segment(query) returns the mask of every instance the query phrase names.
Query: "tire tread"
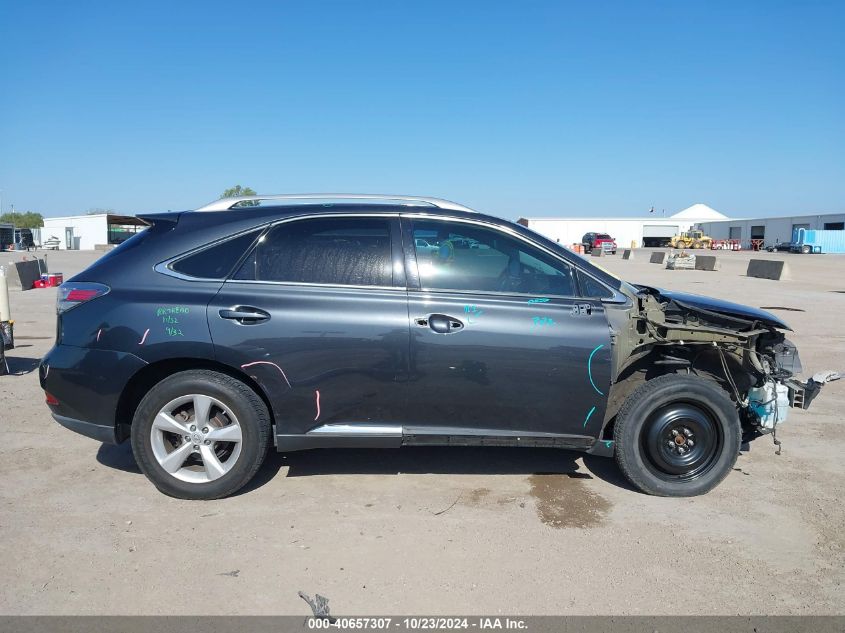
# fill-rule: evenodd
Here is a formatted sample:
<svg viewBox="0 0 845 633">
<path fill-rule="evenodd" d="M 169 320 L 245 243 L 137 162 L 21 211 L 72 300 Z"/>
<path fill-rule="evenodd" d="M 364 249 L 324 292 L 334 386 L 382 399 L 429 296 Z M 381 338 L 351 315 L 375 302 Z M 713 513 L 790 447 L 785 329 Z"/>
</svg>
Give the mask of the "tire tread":
<svg viewBox="0 0 845 633">
<path fill-rule="evenodd" d="M 629 427 L 637 423 L 636 410 L 642 403 L 652 399 L 669 384 L 675 390 L 682 391 L 684 383 L 698 387 L 706 387 L 712 398 L 720 407 L 735 408 L 733 403 L 721 389 L 698 377 L 675 374 L 667 374 L 647 381 L 631 393 L 625 401 L 618 412 L 614 429 L 615 459 L 618 466 L 627 480 L 642 491 L 655 496 L 692 496 L 677 485 L 665 481 L 660 485 L 650 481 L 642 469 L 627 452 L 629 439 L 627 437 Z M 741 437 L 738 420 L 735 428 L 725 435 L 724 440 L 725 446 L 722 459 L 727 455 L 726 461 L 716 473 L 708 473 L 707 484 L 695 488 L 694 495 L 703 494 L 713 489 L 729 474 L 739 454 Z"/>
</svg>

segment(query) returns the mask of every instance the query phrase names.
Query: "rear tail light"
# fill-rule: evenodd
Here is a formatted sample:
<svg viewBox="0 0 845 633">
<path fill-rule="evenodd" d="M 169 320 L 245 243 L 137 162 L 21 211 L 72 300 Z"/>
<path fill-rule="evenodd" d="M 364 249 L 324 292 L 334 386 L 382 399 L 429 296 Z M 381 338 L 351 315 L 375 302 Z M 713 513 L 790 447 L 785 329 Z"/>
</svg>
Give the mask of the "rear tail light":
<svg viewBox="0 0 845 633">
<path fill-rule="evenodd" d="M 46 404 L 56 406 L 60 404 L 57 398 L 48 392 L 45 391 L 45 398 Z"/>
<path fill-rule="evenodd" d="M 66 282 L 59 287 L 57 298 L 57 313 L 61 314 L 77 306 L 107 294 L 111 289 L 107 286 L 102 284 L 86 282 Z"/>
</svg>

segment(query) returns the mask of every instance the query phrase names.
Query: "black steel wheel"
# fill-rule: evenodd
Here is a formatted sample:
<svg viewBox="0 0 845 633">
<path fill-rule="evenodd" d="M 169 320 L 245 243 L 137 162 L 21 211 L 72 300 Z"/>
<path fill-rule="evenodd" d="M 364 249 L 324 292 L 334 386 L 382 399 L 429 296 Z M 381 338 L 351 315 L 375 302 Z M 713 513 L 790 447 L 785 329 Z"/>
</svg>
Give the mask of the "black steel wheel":
<svg viewBox="0 0 845 633">
<path fill-rule="evenodd" d="M 680 402 L 662 407 L 649 418 L 641 434 L 641 449 L 646 458 L 646 463 L 654 474 L 668 481 L 693 479 L 706 473 L 714 464 L 718 455 L 722 439 L 719 427 L 711 413 L 696 405 Z"/>
<path fill-rule="evenodd" d="M 627 479 L 642 491 L 659 496 L 693 496 L 706 493 L 717 485 L 731 470 L 739 453 L 741 431 L 736 407 L 718 385 L 696 376 L 670 374 L 647 381 L 630 395 L 619 411 L 614 428 L 615 454 L 617 462 Z"/>
</svg>

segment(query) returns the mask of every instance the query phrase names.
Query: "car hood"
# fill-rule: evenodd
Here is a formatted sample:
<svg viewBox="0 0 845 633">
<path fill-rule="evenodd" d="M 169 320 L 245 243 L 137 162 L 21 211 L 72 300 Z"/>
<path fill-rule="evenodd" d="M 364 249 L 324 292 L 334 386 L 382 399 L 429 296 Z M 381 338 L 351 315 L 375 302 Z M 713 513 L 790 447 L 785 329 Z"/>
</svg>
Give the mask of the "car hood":
<svg viewBox="0 0 845 633">
<path fill-rule="evenodd" d="M 664 298 L 690 307 L 751 320 L 755 320 L 770 326 L 791 331 L 792 329 L 780 318 L 764 310 L 715 298 L 688 293 L 672 291 L 648 286 L 638 286 L 660 295 Z"/>
</svg>

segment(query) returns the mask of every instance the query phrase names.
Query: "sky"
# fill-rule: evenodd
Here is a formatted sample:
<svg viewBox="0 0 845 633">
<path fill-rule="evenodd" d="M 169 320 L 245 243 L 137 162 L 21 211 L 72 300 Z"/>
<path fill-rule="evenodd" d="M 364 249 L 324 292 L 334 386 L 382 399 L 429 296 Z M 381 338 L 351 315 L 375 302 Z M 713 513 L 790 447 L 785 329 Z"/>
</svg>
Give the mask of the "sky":
<svg viewBox="0 0 845 633">
<path fill-rule="evenodd" d="M 349 192 L 427 195 L 447 198 L 499 216 L 643 216 L 652 207 L 668 215 L 699 201 L 733 217 L 835 212 L 845 207 L 845 2 L 728 2 L 687 0 L 668 2 L 319 2 L 53 2 L 0 0 L 0 206 L 52 216 L 75 214 L 97 207 L 130 213 L 193 209 L 218 197 L 225 188 L 241 183 L 262 193 Z"/>
</svg>

